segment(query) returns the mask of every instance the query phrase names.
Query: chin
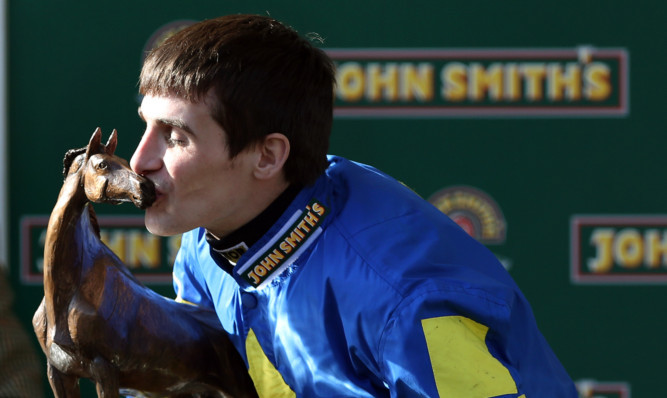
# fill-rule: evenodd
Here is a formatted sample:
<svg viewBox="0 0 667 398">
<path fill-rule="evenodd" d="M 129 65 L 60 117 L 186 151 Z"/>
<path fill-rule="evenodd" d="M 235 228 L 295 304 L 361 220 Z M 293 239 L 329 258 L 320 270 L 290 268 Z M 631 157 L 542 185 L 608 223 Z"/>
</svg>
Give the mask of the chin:
<svg viewBox="0 0 667 398">
<path fill-rule="evenodd" d="M 165 221 L 160 219 L 163 217 L 158 217 L 152 216 L 147 210 L 145 218 L 145 227 L 151 234 L 159 236 L 170 236 L 178 233 L 172 233 L 168 227 L 164 222 Z"/>
<path fill-rule="evenodd" d="M 161 229 L 160 228 L 148 223 L 145 224 L 147 230 L 152 234 L 157 236 L 161 236 L 165 237 L 170 235 L 166 233 Z"/>
<path fill-rule="evenodd" d="M 146 228 L 151 234 L 165 237 L 177 235 L 187 232 L 195 227 L 185 226 L 170 218 L 162 214 L 159 216 L 152 215 L 147 211 L 145 218 L 145 224 Z"/>
</svg>

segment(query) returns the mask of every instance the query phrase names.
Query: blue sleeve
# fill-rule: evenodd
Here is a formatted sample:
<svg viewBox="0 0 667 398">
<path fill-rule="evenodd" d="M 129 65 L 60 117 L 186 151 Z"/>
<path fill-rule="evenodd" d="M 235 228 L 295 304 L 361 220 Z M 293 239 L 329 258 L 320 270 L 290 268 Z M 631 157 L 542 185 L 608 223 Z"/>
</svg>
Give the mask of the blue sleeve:
<svg viewBox="0 0 667 398">
<path fill-rule="evenodd" d="M 577 394 L 573 383 L 553 354 L 534 324 L 531 313 L 526 313 L 523 308 L 523 298 L 518 295 L 513 303 L 503 302 L 497 298 L 475 289 L 463 289 L 458 291 L 433 291 L 407 297 L 397 309 L 389 322 L 382 338 L 380 348 L 383 377 L 391 392 L 391 397 L 442 397 L 469 396 L 515 398 L 538 397 L 549 398 L 576 398 Z"/>
<path fill-rule="evenodd" d="M 202 233 L 199 228 L 182 234 L 181 246 L 176 257 L 173 270 L 173 283 L 176 294 L 176 301 L 192 304 L 209 308 L 214 308 L 205 280 L 201 272 L 198 259 L 200 251 L 208 248 L 200 242 Z"/>
</svg>

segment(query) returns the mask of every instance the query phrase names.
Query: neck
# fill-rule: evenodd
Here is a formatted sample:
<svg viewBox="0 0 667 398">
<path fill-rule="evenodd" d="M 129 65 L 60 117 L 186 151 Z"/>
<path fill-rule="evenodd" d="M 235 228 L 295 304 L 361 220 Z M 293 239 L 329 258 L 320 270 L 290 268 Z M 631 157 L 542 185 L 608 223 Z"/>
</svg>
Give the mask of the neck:
<svg viewBox="0 0 667 398">
<path fill-rule="evenodd" d="M 209 231 L 207 231 L 207 240 L 214 250 L 216 250 L 232 262 L 235 263 L 235 257 L 239 252 L 239 250 L 246 250 L 258 241 L 277 221 L 298 194 L 301 188 L 300 186 L 290 185 L 271 203 L 258 215 L 247 223 L 224 237 L 217 236 Z"/>
<path fill-rule="evenodd" d="M 88 201 L 76 175 L 73 175 L 67 178 L 61 190 L 56 204 L 50 216 L 47 230 L 44 254 L 44 287 L 46 296 L 52 295 L 55 289 L 70 289 L 76 285 L 74 279 L 80 274 L 70 268 L 77 263 L 75 245 L 84 243 L 76 238 L 76 232 L 80 227 L 79 219 Z"/>
<path fill-rule="evenodd" d="M 271 204 L 277 198 L 289 187 L 289 183 L 281 179 L 280 181 L 266 181 L 260 184 L 256 184 L 252 187 L 244 190 L 246 195 L 242 206 L 232 219 L 226 219 L 224 225 L 202 225 L 205 229 L 217 238 L 224 238 L 245 225 L 267 209 Z"/>
</svg>

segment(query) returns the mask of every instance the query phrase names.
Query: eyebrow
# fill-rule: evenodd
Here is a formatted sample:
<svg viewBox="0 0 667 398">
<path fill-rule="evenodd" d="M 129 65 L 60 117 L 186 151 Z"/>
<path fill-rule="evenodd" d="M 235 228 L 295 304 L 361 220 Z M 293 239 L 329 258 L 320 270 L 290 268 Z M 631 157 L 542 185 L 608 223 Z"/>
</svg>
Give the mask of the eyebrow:
<svg viewBox="0 0 667 398">
<path fill-rule="evenodd" d="M 172 126 L 187 132 L 193 135 L 195 135 L 192 129 L 184 120 L 180 119 L 158 118 L 156 120 L 157 123 L 168 126 Z M 138 113 L 140 118 L 145 121 L 141 108 L 139 106 Z"/>
</svg>

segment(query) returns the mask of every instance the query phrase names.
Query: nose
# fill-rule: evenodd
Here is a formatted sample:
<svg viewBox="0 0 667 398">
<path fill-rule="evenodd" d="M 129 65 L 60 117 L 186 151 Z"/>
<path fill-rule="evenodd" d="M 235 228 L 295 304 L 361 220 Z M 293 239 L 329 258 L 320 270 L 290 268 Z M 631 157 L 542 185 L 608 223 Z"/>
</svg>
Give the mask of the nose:
<svg viewBox="0 0 667 398">
<path fill-rule="evenodd" d="M 154 137 L 156 135 L 147 128 L 130 161 L 130 166 L 135 173 L 142 175 L 146 175 L 159 170 L 162 166 L 162 157 L 165 153 L 160 147 Z"/>
</svg>

